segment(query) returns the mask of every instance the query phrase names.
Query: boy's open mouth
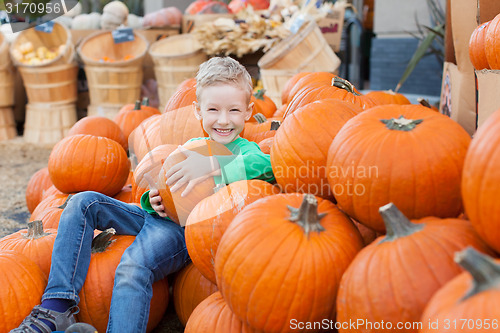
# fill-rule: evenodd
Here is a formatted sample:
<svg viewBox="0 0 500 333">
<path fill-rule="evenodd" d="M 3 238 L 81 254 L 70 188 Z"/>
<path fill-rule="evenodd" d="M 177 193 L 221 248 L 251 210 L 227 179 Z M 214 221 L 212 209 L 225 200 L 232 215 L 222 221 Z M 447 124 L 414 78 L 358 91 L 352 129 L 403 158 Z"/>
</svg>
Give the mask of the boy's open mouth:
<svg viewBox="0 0 500 333">
<path fill-rule="evenodd" d="M 218 134 L 223 136 L 228 135 L 234 130 L 232 129 L 220 129 L 214 128 L 214 131 Z"/>
</svg>

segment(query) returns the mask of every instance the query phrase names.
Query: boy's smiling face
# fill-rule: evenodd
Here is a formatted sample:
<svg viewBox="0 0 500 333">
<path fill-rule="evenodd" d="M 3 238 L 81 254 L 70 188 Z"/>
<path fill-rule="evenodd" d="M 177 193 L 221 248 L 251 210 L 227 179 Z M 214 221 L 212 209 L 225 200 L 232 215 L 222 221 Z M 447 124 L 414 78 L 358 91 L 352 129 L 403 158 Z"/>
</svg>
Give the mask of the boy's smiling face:
<svg viewBox="0 0 500 333">
<path fill-rule="evenodd" d="M 209 135 L 212 140 L 224 144 L 229 143 L 236 139 L 244 128 L 245 121 L 249 120 L 252 114 L 253 103 L 249 104 L 250 97 L 247 91 L 235 85 L 222 83 L 216 85 L 204 87 L 201 93 L 199 103 L 194 103 L 196 117 L 202 121 L 203 128 Z"/>
</svg>

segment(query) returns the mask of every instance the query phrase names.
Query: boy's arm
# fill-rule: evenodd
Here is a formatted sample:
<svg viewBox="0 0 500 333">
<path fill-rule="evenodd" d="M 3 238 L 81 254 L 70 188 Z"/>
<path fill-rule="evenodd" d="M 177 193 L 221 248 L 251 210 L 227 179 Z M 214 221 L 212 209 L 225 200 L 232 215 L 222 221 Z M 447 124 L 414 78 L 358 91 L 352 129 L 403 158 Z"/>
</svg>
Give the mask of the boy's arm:
<svg viewBox="0 0 500 333">
<path fill-rule="evenodd" d="M 270 159 L 270 155 L 263 153 L 256 143 L 247 141 L 244 145 L 240 146 L 241 150 L 239 154 L 228 156 L 215 156 L 219 164 L 223 181 L 227 184 L 240 180 L 249 179 L 258 179 L 270 182 L 273 182 L 275 179 L 271 165 Z"/>
</svg>

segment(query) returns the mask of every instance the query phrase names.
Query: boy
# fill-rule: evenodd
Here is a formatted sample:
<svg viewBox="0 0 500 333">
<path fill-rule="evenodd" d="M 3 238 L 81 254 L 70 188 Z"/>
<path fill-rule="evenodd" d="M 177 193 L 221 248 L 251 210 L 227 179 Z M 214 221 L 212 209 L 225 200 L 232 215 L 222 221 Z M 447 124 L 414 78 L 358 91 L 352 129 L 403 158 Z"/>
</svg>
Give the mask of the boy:
<svg viewBox="0 0 500 333">
<path fill-rule="evenodd" d="M 62 214 L 54 247 L 49 281 L 43 296 L 41 305 L 35 307 L 31 313 L 14 332 L 39 333 L 65 329 L 75 322 L 73 315 L 78 311 L 79 292 L 85 280 L 90 260 L 90 252 L 94 229 L 114 228 L 117 234 L 136 235 L 135 241 L 124 253 L 116 271 L 107 332 L 145 332 L 149 314 L 149 306 L 152 295 L 152 284 L 185 266 L 189 261 L 184 238 L 184 228 L 170 220 L 165 213 L 158 190 L 152 189 L 141 197 L 141 208 L 124 203 L 95 192 L 81 192 L 72 197 Z M 252 87 L 250 76 L 243 66 L 231 58 L 215 57 L 202 64 L 197 75 L 197 100 L 194 104 L 195 115 L 200 120 L 210 139 L 223 144 L 237 156 L 216 156 L 208 157 L 180 148 L 188 159 L 167 171 L 167 183 L 174 192 L 187 183 L 182 195 L 186 195 L 196 184 L 210 176 L 223 175 L 226 183 L 242 179 L 256 178 L 270 181 L 274 181 L 269 156 L 261 152 L 257 145 L 238 136 L 251 116 L 253 106 L 250 102 Z M 234 160 L 242 161 L 244 165 L 240 168 Z"/>
</svg>

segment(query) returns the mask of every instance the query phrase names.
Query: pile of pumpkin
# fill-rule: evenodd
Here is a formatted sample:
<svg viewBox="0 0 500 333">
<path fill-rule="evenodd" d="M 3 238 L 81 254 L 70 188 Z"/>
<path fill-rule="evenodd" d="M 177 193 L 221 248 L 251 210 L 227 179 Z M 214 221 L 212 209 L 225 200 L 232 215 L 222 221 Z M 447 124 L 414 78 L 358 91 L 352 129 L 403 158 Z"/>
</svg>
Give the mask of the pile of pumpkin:
<svg viewBox="0 0 500 333">
<path fill-rule="evenodd" d="M 83 118 L 72 129 L 70 134 L 53 148 L 47 168 L 35 173 L 27 188 L 27 203 L 34 226 L 0 240 L 0 248 L 13 250 L 0 252 L 0 270 L 11 277 L 1 277 L 0 299 L 4 308 L 18 309 L 15 319 L 4 319 L 13 326 L 38 302 L 43 290 L 58 220 L 69 194 L 87 190 L 98 191 L 134 205 L 150 186 L 159 186 L 171 217 L 179 221 L 186 220 L 186 242 L 192 263 L 176 275 L 173 287 L 173 299 L 176 311 L 187 332 L 278 332 L 328 329 L 341 332 L 381 332 L 393 328 L 408 332 L 459 332 L 465 318 L 470 332 L 478 332 L 481 326 L 498 332 L 500 265 L 493 259 L 500 248 L 500 206 L 494 203 L 499 196 L 500 140 L 500 109 L 479 129 L 473 139 L 453 120 L 422 105 L 413 105 L 401 94 L 379 91 L 362 95 L 348 82 L 328 73 L 297 73 L 282 89 L 282 105 L 278 110 L 261 90 L 253 96 L 255 118 L 246 125 L 242 136 L 259 144 L 262 150 L 270 153 L 276 184 L 255 180 L 238 181 L 212 192 L 213 182 L 173 204 L 172 194 L 164 184 L 163 170 L 179 160 L 175 160 L 177 146 L 204 133 L 190 106 L 196 98 L 193 79 L 183 82 L 169 100 L 163 113 L 138 103 L 125 106 L 114 121 L 96 117 Z M 94 254 L 82 295 L 81 311 L 78 318 L 104 331 L 109 305 L 108 296 L 91 297 L 98 287 L 111 294 L 113 273 L 125 246 L 117 246 L 122 239 L 134 237 L 113 235 L 106 232 L 102 238 L 115 241 Z M 151 330 L 162 316 L 168 300 L 166 281 L 159 281 L 154 292 L 149 323 Z M 186 148 L 196 149 L 211 142 L 200 140 Z M 440 329 L 428 326 L 438 320 Z M 95 273 L 102 264 L 98 281 Z M 17 299 L 4 296 L 7 291 Z"/>
</svg>

